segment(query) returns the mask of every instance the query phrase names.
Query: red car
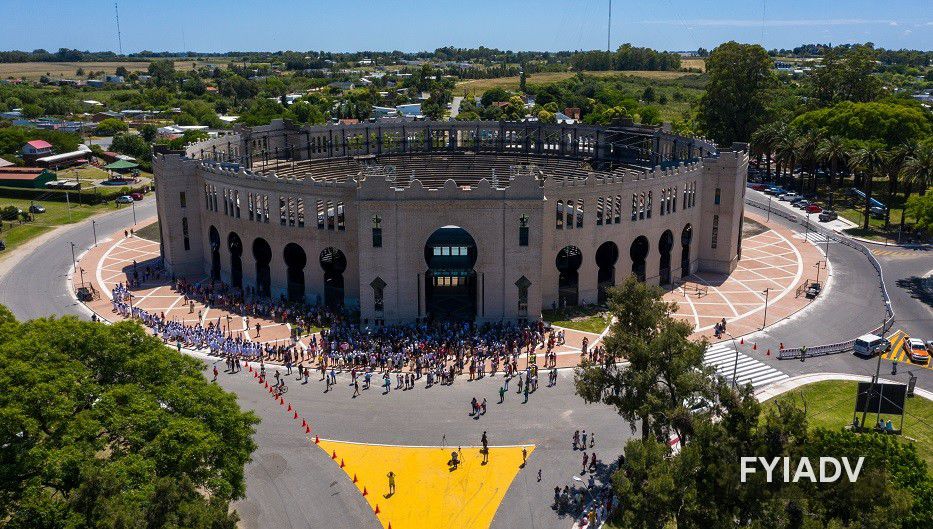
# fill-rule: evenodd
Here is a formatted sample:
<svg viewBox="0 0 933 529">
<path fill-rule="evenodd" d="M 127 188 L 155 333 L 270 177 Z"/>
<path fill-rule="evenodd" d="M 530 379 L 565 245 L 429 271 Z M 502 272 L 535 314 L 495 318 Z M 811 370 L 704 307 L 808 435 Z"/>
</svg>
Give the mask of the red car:
<svg viewBox="0 0 933 529">
<path fill-rule="evenodd" d="M 131 193 L 131 198 L 135 201 L 139 201 L 143 200 L 144 196 L 143 194 L 138 192 Z"/>
<path fill-rule="evenodd" d="M 804 210 L 808 213 L 819 213 L 822 211 L 822 207 L 816 204 L 809 204 Z"/>
<path fill-rule="evenodd" d="M 751 189 L 758 191 L 763 191 L 768 187 L 764 184 L 755 184 L 751 186 Z"/>
</svg>

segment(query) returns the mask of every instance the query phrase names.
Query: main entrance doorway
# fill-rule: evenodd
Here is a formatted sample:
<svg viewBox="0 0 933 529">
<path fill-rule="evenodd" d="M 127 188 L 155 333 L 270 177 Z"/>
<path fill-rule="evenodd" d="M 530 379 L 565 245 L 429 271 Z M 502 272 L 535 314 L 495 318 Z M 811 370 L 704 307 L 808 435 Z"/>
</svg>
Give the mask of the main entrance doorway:
<svg viewBox="0 0 933 529">
<path fill-rule="evenodd" d="M 444 226 L 433 233 L 425 243 L 424 256 L 428 268 L 425 274 L 425 289 L 426 311 L 429 318 L 437 319 L 471 321 L 475 318 L 477 310 L 477 284 L 474 266 L 477 259 L 477 249 L 475 241 L 467 231 L 457 226 Z"/>
</svg>

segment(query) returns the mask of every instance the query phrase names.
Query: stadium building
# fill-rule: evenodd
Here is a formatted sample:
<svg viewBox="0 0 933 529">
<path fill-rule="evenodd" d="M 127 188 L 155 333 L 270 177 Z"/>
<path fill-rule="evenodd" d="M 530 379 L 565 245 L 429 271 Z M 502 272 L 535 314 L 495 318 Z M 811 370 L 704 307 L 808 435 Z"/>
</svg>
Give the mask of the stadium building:
<svg viewBox="0 0 933 529">
<path fill-rule="evenodd" d="M 724 150 L 704 140 L 682 137 L 650 127 L 614 127 L 526 122 L 412 122 L 300 127 L 285 120 L 265 126 L 235 129 L 232 133 L 188 146 L 184 152 L 157 150 L 153 160 L 165 266 L 176 276 L 209 277 L 260 295 L 358 309 L 363 324 L 409 322 L 425 317 L 482 321 L 536 320 L 544 309 L 604 301 L 606 289 L 632 274 L 650 283 L 670 285 L 697 271 L 730 273 L 740 257 L 747 154 L 740 144 Z"/>
</svg>

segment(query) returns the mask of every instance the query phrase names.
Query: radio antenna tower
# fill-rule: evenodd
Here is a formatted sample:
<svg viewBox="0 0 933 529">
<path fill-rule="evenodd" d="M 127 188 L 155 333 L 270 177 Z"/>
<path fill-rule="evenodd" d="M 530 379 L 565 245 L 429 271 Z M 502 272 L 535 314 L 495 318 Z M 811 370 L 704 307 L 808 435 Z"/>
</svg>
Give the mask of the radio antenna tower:
<svg viewBox="0 0 933 529">
<path fill-rule="evenodd" d="M 122 48 L 122 38 L 121 34 L 119 16 L 118 5 L 115 1 L 114 7 L 115 7 L 116 23 L 118 38 L 119 55 L 123 55 Z"/>
<path fill-rule="evenodd" d="M 608 14 L 607 33 L 607 52 L 611 52 L 611 22 L 612 4 L 612 0 L 609 0 L 609 10 Z"/>
</svg>

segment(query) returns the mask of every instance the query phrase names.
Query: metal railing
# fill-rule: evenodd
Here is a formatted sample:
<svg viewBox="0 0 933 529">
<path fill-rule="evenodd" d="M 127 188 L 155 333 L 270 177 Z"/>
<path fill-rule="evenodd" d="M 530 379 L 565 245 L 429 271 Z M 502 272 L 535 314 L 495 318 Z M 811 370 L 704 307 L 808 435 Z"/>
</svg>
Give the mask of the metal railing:
<svg viewBox="0 0 933 529">
<path fill-rule="evenodd" d="M 812 223 L 808 219 L 788 212 L 780 208 L 774 208 L 746 197 L 745 204 L 783 218 L 796 224 L 806 225 L 807 230 L 818 234 L 834 242 L 847 246 L 860 252 L 865 256 L 876 271 L 881 292 L 885 306 L 885 318 L 881 326 L 874 328 L 871 332 L 875 334 L 881 334 L 887 332 L 893 324 L 895 316 L 884 280 L 884 275 L 881 265 L 868 248 L 857 241 L 836 232 Z M 778 359 L 795 359 L 803 356 L 807 357 L 841 353 L 852 349 L 855 339 L 842 342 L 806 347 L 805 354 L 802 347 L 787 348 L 779 351 Z"/>
</svg>

